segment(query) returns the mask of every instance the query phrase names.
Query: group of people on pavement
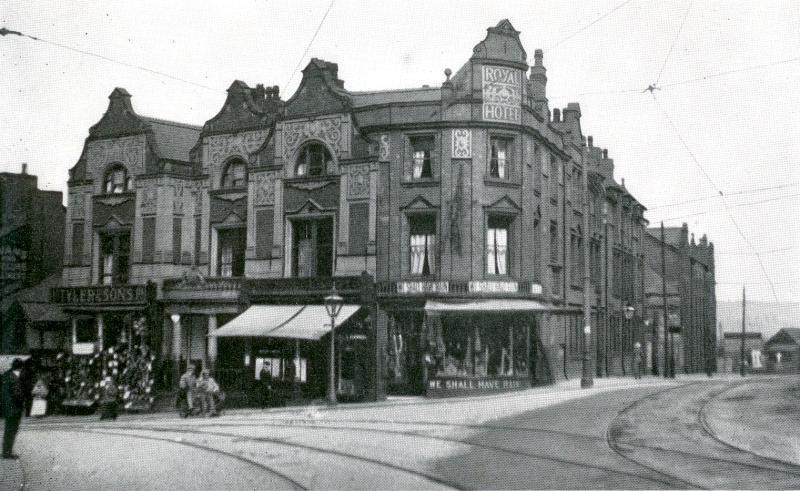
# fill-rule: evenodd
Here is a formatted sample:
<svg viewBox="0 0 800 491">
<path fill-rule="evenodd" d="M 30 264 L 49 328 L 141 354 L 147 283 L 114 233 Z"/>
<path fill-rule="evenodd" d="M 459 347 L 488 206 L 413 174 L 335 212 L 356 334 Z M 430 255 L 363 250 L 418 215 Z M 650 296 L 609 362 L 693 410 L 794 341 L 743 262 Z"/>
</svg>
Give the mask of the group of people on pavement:
<svg viewBox="0 0 800 491">
<path fill-rule="evenodd" d="M 218 403 L 222 396 L 219 386 L 206 368 L 202 370 L 198 379 L 196 372 L 197 368 L 193 364 L 188 364 L 185 373 L 180 377 L 179 384 L 179 401 L 183 401 L 187 404 L 189 414 L 198 412 L 206 416 L 219 416 Z M 199 401 L 199 409 L 197 406 Z"/>
</svg>

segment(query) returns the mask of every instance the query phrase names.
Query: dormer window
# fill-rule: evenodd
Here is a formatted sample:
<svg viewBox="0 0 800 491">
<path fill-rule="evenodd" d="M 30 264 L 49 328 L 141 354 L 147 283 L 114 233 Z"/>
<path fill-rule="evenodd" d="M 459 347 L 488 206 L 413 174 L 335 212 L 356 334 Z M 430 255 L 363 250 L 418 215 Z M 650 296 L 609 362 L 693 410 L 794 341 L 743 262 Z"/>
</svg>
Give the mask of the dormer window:
<svg viewBox="0 0 800 491">
<path fill-rule="evenodd" d="M 333 170 L 333 159 L 327 148 L 322 143 L 309 143 L 300 150 L 296 163 L 295 173 L 296 177 L 321 176 Z"/>
<path fill-rule="evenodd" d="M 104 183 L 104 190 L 106 194 L 117 194 L 131 191 L 133 186 L 133 179 L 127 176 L 127 172 L 124 166 L 116 164 L 107 171 Z"/>
<path fill-rule="evenodd" d="M 238 188 L 245 187 L 247 180 L 245 163 L 239 159 L 235 159 L 228 163 L 222 176 L 221 184 L 221 188 Z"/>
</svg>

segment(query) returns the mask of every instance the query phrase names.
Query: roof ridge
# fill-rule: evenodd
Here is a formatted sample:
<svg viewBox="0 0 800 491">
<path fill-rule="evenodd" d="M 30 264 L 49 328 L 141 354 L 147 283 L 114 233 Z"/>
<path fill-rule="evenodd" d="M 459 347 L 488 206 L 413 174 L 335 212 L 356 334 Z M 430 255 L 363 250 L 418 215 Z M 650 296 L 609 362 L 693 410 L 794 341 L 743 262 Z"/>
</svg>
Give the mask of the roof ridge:
<svg viewBox="0 0 800 491">
<path fill-rule="evenodd" d="M 180 122 L 142 115 L 139 115 L 140 118 L 149 122 L 151 122 L 169 125 L 191 129 L 202 130 L 202 126 L 194 125 L 187 123 Z"/>
</svg>

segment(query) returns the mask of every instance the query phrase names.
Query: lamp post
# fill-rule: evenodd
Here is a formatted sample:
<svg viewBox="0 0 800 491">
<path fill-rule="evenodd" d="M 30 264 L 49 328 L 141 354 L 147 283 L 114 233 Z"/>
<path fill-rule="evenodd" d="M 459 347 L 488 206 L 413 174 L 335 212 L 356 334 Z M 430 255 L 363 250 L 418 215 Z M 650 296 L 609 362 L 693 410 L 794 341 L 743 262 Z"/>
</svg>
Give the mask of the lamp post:
<svg viewBox="0 0 800 491">
<path fill-rule="evenodd" d="M 334 283 L 330 294 L 324 298 L 324 305 L 327 312 L 331 319 L 330 347 L 329 362 L 329 378 L 327 398 L 330 405 L 335 405 L 337 401 L 336 398 L 335 375 L 335 320 L 339 313 L 343 305 L 343 298 L 337 294 Z"/>
<path fill-rule="evenodd" d="M 653 323 L 653 328 L 651 331 L 650 355 L 651 365 L 651 371 L 652 375 L 658 375 L 657 359 L 655 354 L 657 346 L 657 334 L 656 330 L 655 323 Z M 651 323 L 651 319 L 644 319 L 645 332 L 650 327 Z"/>
<path fill-rule="evenodd" d="M 623 309 L 623 314 L 626 321 L 625 330 L 624 332 L 625 338 L 623 345 L 622 355 L 623 375 L 625 372 L 625 353 L 630 340 L 630 321 L 633 317 L 635 310 L 633 306 L 632 307 L 629 302 Z"/>
</svg>

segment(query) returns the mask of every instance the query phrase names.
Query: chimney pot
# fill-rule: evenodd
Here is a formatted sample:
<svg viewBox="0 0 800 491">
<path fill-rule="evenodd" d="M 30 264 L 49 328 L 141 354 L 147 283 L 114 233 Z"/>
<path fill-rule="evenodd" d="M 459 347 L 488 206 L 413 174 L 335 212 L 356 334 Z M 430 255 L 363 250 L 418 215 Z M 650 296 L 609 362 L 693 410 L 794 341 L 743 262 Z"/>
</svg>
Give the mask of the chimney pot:
<svg viewBox="0 0 800 491">
<path fill-rule="evenodd" d="M 554 108 L 553 111 L 553 122 L 558 123 L 560 122 L 561 117 L 561 113 L 560 109 L 556 108 Z"/>
<path fill-rule="evenodd" d="M 27 174 L 27 163 L 22 163 L 21 166 L 21 173 L 23 174 Z"/>
<path fill-rule="evenodd" d="M 589 147 L 593 147 L 593 136 L 588 136 L 588 145 Z"/>
<path fill-rule="evenodd" d="M 602 154 L 603 155 L 603 159 L 608 159 L 608 151 L 607 149 L 603 149 Z"/>
</svg>

